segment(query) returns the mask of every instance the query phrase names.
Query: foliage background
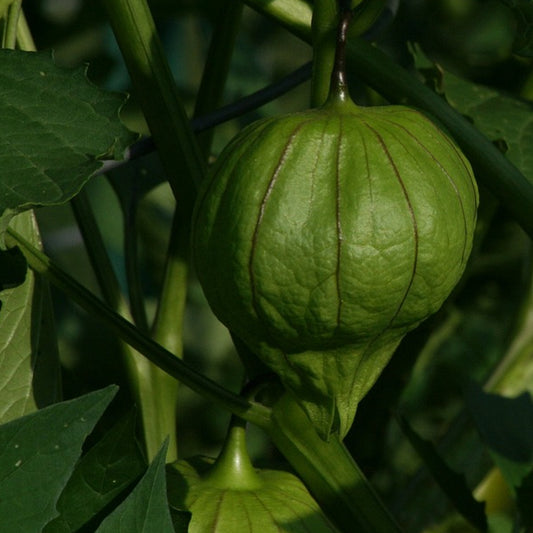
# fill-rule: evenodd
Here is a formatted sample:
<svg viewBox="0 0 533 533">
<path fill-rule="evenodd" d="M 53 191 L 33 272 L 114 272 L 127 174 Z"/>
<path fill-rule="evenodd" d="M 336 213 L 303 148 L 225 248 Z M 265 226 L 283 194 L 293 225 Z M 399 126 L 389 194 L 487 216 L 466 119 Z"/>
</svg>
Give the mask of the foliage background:
<svg viewBox="0 0 533 533">
<path fill-rule="evenodd" d="M 415 530 L 449 511 L 448 504 L 403 435 L 394 417 L 401 412 L 423 437 L 435 442 L 451 466 L 465 473 L 469 486 L 477 485 L 490 460 L 465 411 L 463 392 L 467 380 L 487 381 L 507 351 L 530 278 L 530 241 L 486 191 L 482 191 L 482 210 L 477 251 L 460 292 L 440 314 L 406 338 L 388 369 L 362 404 L 347 442 L 355 458 L 399 516 Z M 426 55 L 446 69 L 474 82 L 504 91 L 525 100 L 533 100 L 532 61 L 512 54 L 516 20 L 504 3 L 497 0 L 403 0 L 392 24 L 379 36 L 380 45 L 405 66 L 412 66 L 411 43 L 417 43 Z M 38 49 L 53 49 L 58 65 L 75 66 L 89 62 L 89 77 L 99 86 L 129 93 L 128 76 L 103 12 L 92 0 L 36 0 L 24 6 Z M 131 400 L 118 358 L 109 356 L 119 351 L 112 336 L 62 297 L 54 293 L 56 321 L 60 335 L 64 393 L 67 398 L 117 382 L 121 387 L 113 409 L 128 412 Z M 224 99 L 226 103 L 266 86 L 310 60 L 310 47 L 246 7 Z M 151 3 L 176 80 L 192 113 L 218 0 L 155 0 Z M 185 359 L 216 380 L 237 391 L 242 377 L 239 363 L 226 330 L 212 317 L 197 283 L 192 278 L 187 312 Z M 165 245 L 172 214 L 172 196 L 165 185 L 156 185 L 142 201 L 139 217 L 140 249 L 146 295 L 155 298 L 162 273 Z M 182 387 L 179 419 L 180 455 L 216 454 L 226 430 L 228 415 Z M 41 209 L 37 213 L 47 252 L 93 290 L 98 290 L 68 206 Z M 111 188 L 102 178 L 94 178 L 87 188 L 119 276 L 123 279 L 123 220 L 107 215 L 116 210 L 117 201 Z M 308 107 L 309 83 L 305 83 L 281 98 L 216 129 L 214 152 L 218 152 L 241 126 L 259 117 Z M 253 458 L 282 460 L 260 431 L 251 430 L 250 447 Z M 143 134 L 147 131 L 133 94 L 122 114 L 128 127 Z M 155 182 L 163 178 L 156 156 L 147 156 L 135 165 L 135 172 Z M 360 103 L 381 101 L 380 97 L 361 83 L 354 71 L 350 73 L 353 92 Z M 531 356 L 529 366 L 523 368 L 522 379 L 533 374 Z"/>
</svg>

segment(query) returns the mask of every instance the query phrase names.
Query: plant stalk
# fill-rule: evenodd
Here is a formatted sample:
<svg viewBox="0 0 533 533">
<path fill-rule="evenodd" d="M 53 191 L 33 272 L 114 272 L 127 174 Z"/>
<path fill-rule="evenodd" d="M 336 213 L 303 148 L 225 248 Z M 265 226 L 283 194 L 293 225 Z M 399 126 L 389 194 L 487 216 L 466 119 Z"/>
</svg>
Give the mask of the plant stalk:
<svg viewBox="0 0 533 533">
<path fill-rule="evenodd" d="M 171 243 L 188 239 L 189 227 L 197 186 L 204 177 L 205 165 L 178 92 L 151 14 L 146 0 L 107 0 L 104 4 L 107 10 L 113 30 L 130 75 L 135 93 L 138 98 L 155 143 L 164 169 L 177 203 L 175 219 L 181 222 L 173 225 L 172 232 L 180 234 L 171 236 Z M 177 382 L 153 366 L 149 366 L 135 380 L 149 393 L 142 399 L 150 412 L 151 428 L 147 427 L 148 417 L 145 422 L 145 435 L 150 454 L 157 453 L 162 439 L 168 434 L 176 436 L 176 422 Z M 177 358 L 182 352 L 182 333 L 183 310 L 187 286 L 186 266 L 182 257 L 171 250 L 167 267 L 166 282 L 163 288 L 164 299 L 160 304 L 154 334 Z M 179 274 L 168 284 L 169 277 L 177 270 Z M 174 324 L 168 326 L 170 319 Z M 175 450 L 173 445 L 168 450 Z"/>
<path fill-rule="evenodd" d="M 400 533 L 401 529 L 384 506 L 380 499 L 343 444 L 338 439 L 336 435 L 332 435 L 327 442 L 319 437 L 306 415 L 293 399 L 286 394 L 273 408 L 271 429 L 268 433 L 274 443 L 287 459 L 308 487 L 323 509 L 342 531 L 364 533 Z"/>
<path fill-rule="evenodd" d="M 255 402 L 249 401 L 242 397 L 231 392 L 198 372 L 140 331 L 133 325 L 109 307 L 60 268 L 45 254 L 36 248 L 23 237 L 11 228 L 6 231 L 6 246 L 19 246 L 31 268 L 51 281 L 53 285 L 63 292 L 92 316 L 100 318 L 121 339 L 129 344 L 154 364 L 183 383 L 202 396 L 213 401 L 234 414 L 266 430 L 270 428 L 270 409 Z"/>
<path fill-rule="evenodd" d="M 225 0 L 220 2 L 220 6 L 217 11 L 214 18 L 216 22 L 204 67 L 201 83 L 198 91 L 194 113 L 195 117 L 209 114 L 220 106 L 229 68 L 230 63 L 242 16 L 243 4 L 241 0 Z M 214 130 L 210 129 L 198 135 L 198 141 L 205 161 L 209 156 L 213 138 Z"/>
<path fill-rule="evenodd" d="M 311 87 L 311 107 L 319 107 L 325 103 L 330 93 L 330 82 L 335 60 L 336 50 L 336 39 L 339 15 L 338 4 L 338 0 L 317 0 L 314 5 L 311 29 L 313 50 L 313 65 Z"/>
</svg>

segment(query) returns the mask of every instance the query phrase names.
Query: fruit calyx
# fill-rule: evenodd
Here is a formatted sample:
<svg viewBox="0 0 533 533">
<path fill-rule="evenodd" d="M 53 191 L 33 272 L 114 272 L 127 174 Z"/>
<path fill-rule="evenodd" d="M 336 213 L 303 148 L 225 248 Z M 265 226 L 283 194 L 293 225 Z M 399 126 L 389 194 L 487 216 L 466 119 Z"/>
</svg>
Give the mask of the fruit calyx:
<svg viewBox="0 0 533 533">
<path fill-rule="evenodd" d="M 229 430 L 221 452 L 211 469 L 205 475 L 203 480 L 209 487 L 227 490 L 255 490 L 260 488 L 263 483 L 257 474 L 251 462 L 247 451 L 246 442 L 246 430 L 244 420 L 234 416 L 231 421 Z"/>
</svg>

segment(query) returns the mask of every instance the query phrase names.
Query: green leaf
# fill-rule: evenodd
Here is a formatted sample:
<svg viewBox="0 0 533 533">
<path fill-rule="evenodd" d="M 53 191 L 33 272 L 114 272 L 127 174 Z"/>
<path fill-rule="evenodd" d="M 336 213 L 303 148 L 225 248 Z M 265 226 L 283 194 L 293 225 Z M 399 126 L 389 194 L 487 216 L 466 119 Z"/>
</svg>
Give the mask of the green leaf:
<svg viewBox="0 0 533 533">
<path fill-rule="evenodd" d="M 507 398 L 494 394 L 485 393 L 477 384 L 471 383 L 466 392 L 467 405 L 483 441 L 489 448 L 494 461 L 501 470 L 504 477 L 511 487 L 517 488 L 533 470 L 533 402 L 530 394 L 524 393 L 515 398 Z"/>
<path fill-rule="evenodd" d="M 73 470 L 75 464 L 81 454 L 82 444 L 116 393 L 117 387 L 111 386 L 73 400 L 57 404 L 0 426 L 0 533 L 25 533 L 42 531 L 44 525 L 57 515 L 56 503 Z"/>
<path fill-rule="evenodd" d="M 437 91 L 444 94 L 449 104 L 461 114 L 470 118 L 477 129 L 496 144 L 533 185 L 533 155 L 531 151 L 531 144 L 533 140 L 533 105 L 525 101 L 505 95 L 494 89 L 465 80 L 443 70 L 426 57 L 419 47 L 415 46 L 410 47 L 417 67 L 428 83 Z"/>
<path fill-rule="evenodd" d="M 119 120 L 118 113 L 125 100 L 123 96 L 103 91 L 94 86 L 87 80 L 85 68 L 73 70 L 56 67 L 50 54 L 2 49 L 0 53 L 0 114 L 2 121 L 0 132 L 0 229 L 4 229 L 13 214 L 33 206 L 61 204 L 74 196 L 101 165 L 100 158 L 121 158 L 126 146 L 134 140 L 133 134 L 127 131 Z"/>
<path fill-rule="evenodd" d="M 34 411 L 59 400 L 60 389 L 59 358 L 55 339 L 49 335 L 54 332 L 54 326 L 50 323 L 52 311 L 47 307 L 50 302 L 47 282 L 28 269 L 24 282 L 16 287 L 4 290 L 0 294 L 2 305 L 0 312 L 0 423 L 4 423 Z M 16 217 L 12 224 L 13 228 L 23 234 L 35 245 L 41 244 L 33 213 L 27 212 Z M 1 255 L 0 261 L 4 268 L 9 267 L 5 263 L 5 255 Z"/>
<path fill-rule="evenodd" d="M 44 530 L 45 533 L 53 533 L 74 532 L 86 524 L 107 506 L 123 493 L 145 471 L 145 462 L 140 449 L 135 439 L 135 417 L 133 413 L 118 423 L 95 445 L 80 460 L 59 499 L 57 506 L 60 516 L 48 524 Z"/>
<path fill-rule="evenodd" d="M 490 139 L 498 144 L 512 162 L 519 168 L 532 184 L 533 182 L 533 154 L 531 150 L 533 139 L 533 104 L 507 96 L 493 89 L 465 81 L 451 74 L 446 72 L 443 79 L 443 87 L 448 101 L 456 110 L 472 119 L 476 127 Z"/>
<path fill-rule="evenodd" d="M 97 530 L 97 533 L 133 533 L 137 532 L 148 533 L 174 533 L 167 500 L 166 490 L 165 461 L 168 444 L 167 440 L 152 462 L 146 473 L 126 500 L 110 515 L 105 519 Z"/>
<path fill-rule="evenodd" d="M 402 430 L 414 448 L 420 456 L 438 484 L 459 512 L 473 525 L 478 529 L 482 531 L 486 531 L 488 526 L 483 504 L 475 500 L 471 492 L 466 483 L 464 476 L 453 471 L 445 462 L 438 453 L 432 443 L 422 438 L 415 432 L 404 418 L 399 418 L 398 421 Z"/>
</svg>

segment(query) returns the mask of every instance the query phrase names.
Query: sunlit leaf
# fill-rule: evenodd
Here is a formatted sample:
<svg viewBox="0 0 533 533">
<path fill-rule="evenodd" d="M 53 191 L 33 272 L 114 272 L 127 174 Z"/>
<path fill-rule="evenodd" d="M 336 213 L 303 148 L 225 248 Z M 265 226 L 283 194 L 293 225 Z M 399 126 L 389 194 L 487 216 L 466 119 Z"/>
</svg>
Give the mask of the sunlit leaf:
<svg viewBox="0 0 533 533">
<path fill-rule="evenodd" d="M 0 294 L 1 307 L 0 312 L 0 423 L 4 423 L 59 400 L 60 392 L 59 359 L 51 314 L 47 282 L 28 269 L 23 284 L 3 290 Z M 31 212 L 24 212 L 13 220 L 13 227 L 22 234 L 36 246 L 40 246 L 40 239 L 35 220 Z M 0 262 L 5 265 L 6 254 L 16 252 L 10 251 L 0 255 Z M 13 265 L 9 261 L 5 268 Z M 20 266 L 26 271 L 25 265 Z"/>
</svg>

